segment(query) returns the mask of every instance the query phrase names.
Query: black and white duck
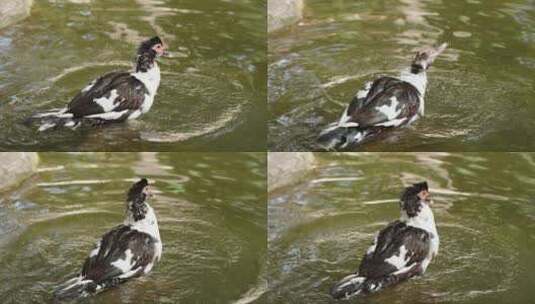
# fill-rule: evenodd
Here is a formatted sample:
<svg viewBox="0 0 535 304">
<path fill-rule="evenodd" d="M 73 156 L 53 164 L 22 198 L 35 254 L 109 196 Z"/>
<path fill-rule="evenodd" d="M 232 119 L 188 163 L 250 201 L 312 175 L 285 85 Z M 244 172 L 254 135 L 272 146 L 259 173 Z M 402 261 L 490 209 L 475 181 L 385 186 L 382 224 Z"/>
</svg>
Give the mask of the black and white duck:
<svg viewBox="0 0 535 304">
<path fill-rule="evenodd" d="M 366 83 L 363 89 L 358 91 L 344 111 L 338 121 L 331 124 L 319 134 L 318 143 L 327 150 L 348 149 L 374 137 L 386 130 L 409 125 L 424 115 L 424 100 L 427 84 L 427 70 L 438 56 L 446 49 L 448 44 L 444 43 L 438 47 L 431 47 L 417 53 L 409 69 L 402 71 L 398 78 L 386 76 L 381 77 L 372 82 Z"/>
<path fill-rule="evenodd" d="M 146 202 L 150 195 L 150 187 L 147 179 L 141 179 L 130 188 L 127 195 L 126 217 L 124 223 L 113 228 L 102 237 L 86 259 L 81 271 L 78 275 L 61 285 L 54 293 L 55 300 L 67 300 L 90 296 L 125 282 L 130 279 L 144 275 L 150 272 L 155 264 L 159 261 L 162 253 L 162 246 L 157 219 L 154 209 Z"/>
<path fill-rule="evenodd" d="M 141 115 L 148 112 L 152 106 L 160 83 L 160 70 L 157 63 L 156 58 L 165 54 L 166 46 L 159 37 L 154 37 L 141 43 L 137 52 L 137 59 L 135 71 L 129 72 L 112 72 L 104 75 L 94 80 L 81 90 L 70 102 L 66 107 L 42 113 L 35 114 L 29 118 L 30 122 L 38 121 L 39 125 L 39 132 L 60 127 L 76 128 L 83 124 L 98 125 L 135 119 Z"/>
<path fill-rule="evenodd" d="M 336 299 L 346 298 L 373 293 L 411 278 L 423 274 L 434 257 L 438 254 L 439 244 L 439 238 L 431 206 L 432 202 L 429 197 L 428 185 L 425 181 L 411 186 L 405 189 L 400 199 L 401 213 L 400 219 L 390 224 L 378 233 L 374 241 L 365 254 L 356 273 L 347 276 L 333 286 L 330 293 Z"/>
</svg>

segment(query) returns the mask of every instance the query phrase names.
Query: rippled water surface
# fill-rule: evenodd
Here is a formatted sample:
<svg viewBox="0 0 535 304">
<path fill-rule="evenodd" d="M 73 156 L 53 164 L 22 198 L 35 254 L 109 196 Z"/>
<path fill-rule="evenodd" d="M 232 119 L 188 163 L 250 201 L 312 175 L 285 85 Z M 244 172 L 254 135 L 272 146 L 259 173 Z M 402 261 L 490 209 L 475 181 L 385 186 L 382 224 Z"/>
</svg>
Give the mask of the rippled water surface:
<svg viewBox="0 0 535 304">
<path fill-rule="evenodd" d="M 534 297 L 533 283 L 535 279 L 535 178 L 535 154 L 498 154 L 494 153 L 436 154 L 425 153 L 407 154 L 324 154 L 317 154 L 318 162 L 316 170 L 304 177 L 304 182 L 270 194 L 268 206 L 269 219 L 268 230 L 269 282 L 271 303 L 326 303 L 333 302 L 328 295 L 329 288 L 337 281 L 357 268 L 363 254 L 371 243 L 376 232 L 399 217 L 398 198 L 403 187 L 417 181 L 428 180 L 434 201 L 433 208 L 441 243 L 438 256 L 429 266 L 425 275 L 363 299 L 359 303 L 529 303 Z"/>
<path fill-rule="evenodd" d="M 461 0 L 457 1 L 427 0 L 348 1 L 307 0 L 305 11 L 305 19 L 295 27 L 271 34 L 268 41 L 269 148 L 273 151 L 318 150 L 315 139 L 323 127 L 338 118 L 345 106 L 364 83 L 382 75 L 396 75 L 407 66 L 418 48 L 447 41 L 450 46 L 428 71 L 429 83 L 426 96 L 426 116 L 408 128 L 393 132 L 386 139 L 360 147 L 359 150 L 428 151 L 525 151 L 535 149 L 535 86 L 535 2 L 531 0 Z"/>
<path fill-rule="evenodd" d="M 266 217 L 265 174 L 265 154 L 223 154 L 151 153 L 131 154 L 121 153 L 97 154 L 41 154 L 40 172 L 14 192 L 0 195 L 0 296 L 2 303 L 48 303 L 55 286 L 80 269 L 85 258 L 101 235 L 123 221 L 126 191 L 136 177 L 145 176 L 154 181 L 155 197 L 149 202 L 157 213 L 163 245 L 162 259 L 148 276 L 134 280 L 82 302 L 91 303 L 249 303 L 258 299 L 265 290 Z"/>
<path fill-rule="evenodd" d="M 265 2 L 255 0 L 123 0 L 115 1 L 93 0 L 45 0 L 35 1 L 30 18 L 0 31 L 0 149 L 5 150 L 136 150 L 243 150 L 265 150 L 266 54 Z M 170 57 L 159 60 L 162 73 L 160 88 L 151 111 L 136 121 L 101 129 L 65 130 L 40 134 L 20 123 L 33 113 L 50 108 L 61 108 L 92 79 L 110 71 L 130 69 L 139 41 L 158 34 L 169 45 Z"/>
</svg>

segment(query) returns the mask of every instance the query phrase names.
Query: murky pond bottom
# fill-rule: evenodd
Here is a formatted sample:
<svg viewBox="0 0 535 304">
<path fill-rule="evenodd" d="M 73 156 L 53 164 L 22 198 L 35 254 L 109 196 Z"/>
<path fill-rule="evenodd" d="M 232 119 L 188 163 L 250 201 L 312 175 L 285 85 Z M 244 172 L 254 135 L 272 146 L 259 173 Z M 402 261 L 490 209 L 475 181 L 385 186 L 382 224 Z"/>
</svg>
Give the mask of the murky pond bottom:
<svg viewBox="0 0 535 304">
<path fill-rule="evenodd" d="M 251 0 L 227 1 L 185 1 L 171 0 L 159 1 L 133 0 L 107 1 L 51 1 L 36 1 L 29 18 L 13 26 L 0 30 L 0 100 L 0 129 L 0 149 L 5 150 L 125 151 L 166 150 L 211 151 L 232 150 L 238 147 L 242 150 L 261 151 L 265 146 L 266 53 L 265 8 L 263 3 Z M 159 59 L 162 80 L 153 106 L 150 111 L 135 121 L 101 128 L 86 128 L 74 131 L 64 130 L 40 133 L 22 123 L 29 115 L 52 108 L 61 108 L 93 79 L 111 71 L 131 69 L 139 43 L 148 37 L 159 35 L 169 47 L 169 57 Z"/>
<path fill-rule="evenodd" d="M 155 197 L 149 201 L 157 214 L 163 245 L 162 259 L 148 276 L 133 280 L 82 302 L 87 303 L 247 303 L 257 300 L 265 291 L 266 224 L 265 153 L 100 153 L 74 154 L 40 153 L 39 173 L 15 191 L 0 196 L 0 297 L 3 303 L 49 303 L 54 288 L 80 270 L 85 258 L 96 242 L 104 233 L 124 220 L 125 194 L 134 179 L 143 176 L 153 181 Z"/>
<path fill-rule="evenodd" d="M 322 129 L 330 123 L 338 120 L 343 110 L 357 92 L 367 82 L 382 76 L 398 76 L 400 71 L 408 67 L 417 50 L 427 46 L 446 42 L 450 45 L 427 72 L 429 82 L 425 99 L 425 116 L 409 127 L 392 132 L 387 137 L 356 148 L 360 151 L 528 151 L 535 149 L 534 132 L 535 100 L 532 81 L 535 77 L 534 27 L 533 0 L 485 1 L 438 1 L 389 0 L 385 1 L 344 1 L 310 0 L 306 2 L 305 18 L 299 25 L 268 35 L 268 85 L 269 133 L 268 146 L 270 151 L 308 151 L 321 149 L 316 140 Z"/>
<path fill-rule="evenodd" d="M 268 205 L 268 275 L 270 303 L 334 303 L 329 294 L 330 287 L 344 276 L 356 270 L 364 253 L 373 240 L 374 235 L 387 224 L 399 218 L 398 200 L 402 188 L 414 182 L 428 180 L 434 201 L 433 209 L 441 242 L 438 256 L 431 264 L 424 275 L 371 296 L 360 299 L 357 303 L 526 303 L 535 296 L 532 286 L 535 270 L 533 262 L 535 255 L 535 154 L 469 153 L 456 154 L 410 153 L 319 153 L 317 168 L 300 183 L 270 194 Z"/>
</svg>

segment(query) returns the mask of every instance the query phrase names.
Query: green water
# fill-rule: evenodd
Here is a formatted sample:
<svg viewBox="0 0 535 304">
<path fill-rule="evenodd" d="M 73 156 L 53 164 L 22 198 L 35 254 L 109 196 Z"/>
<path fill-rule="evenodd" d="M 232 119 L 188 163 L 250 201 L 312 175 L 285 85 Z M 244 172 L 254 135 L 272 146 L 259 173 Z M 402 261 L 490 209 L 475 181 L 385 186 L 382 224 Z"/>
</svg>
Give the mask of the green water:
<svg viewBox="0 0 535 304">
<path fill-rule="evenodd" d="M 344 276 L 356 270 L 363 254 L 371 243 L 376 232 L 399 216 L 399 195 L 404 186 L 417 181 L 428 180 L 434 201 L 433 209 L 440 238 L 440 252 L 427 269 L 425 275 L 363 299 L 347 303 L 531 303 L 535 295 L 533 284 L 535 280 L 535 191 L 535 154 L 470 153 L 460 154 L 438 153 L 326 154 L 317 154 L 318 167 L 298 184 L 270 194 L 268 205 L 268 275 L 270 303 L 333 303 L 328 294 L 329 288 Z"/>
<path fill-rule="evenodd" d="M 343 109 L 364 83 L 382 75 L 396 75 L 409 64 L 417 49 L 424 46 L 445 42 L 450 45 L 429 70 L 425 109 L 426 116 L 408 128 L 393 132 L 386 139 L 358 148 L 365 151 L 529 151 L 534 149 L 535 107 L 535 3 L 531 0 L 462 0 L 450 1 L 434 0 L 424 1 L 402 0 L 368 1 L 334 0 L 306 0 L 305 19 L 299 25 L 270 35 L 268 42 L 268 83 L 269 133 L 268 146 L 271 151 L 299 151 L 319 149 L 314 140 L 325 125 L 338 119 Z"/>
<path fill-rule="evenodd" d="M 92 1 L 45 0 L 35 1 L 30 18 L 0 31 L 0 130 L 0 150 L 20 150 L 148 151 L 186 150 L 191 151 L 265 151 L 266 129 L 265 123 L 266 77 L 266 39 L 265 2 L 256 0 L 221 1 L 217 0 L 144 0 Z M 169 46 L 170 57 L 159 60 L 163 77 L 153 106 L 149 112 L 136 121 L 100 129 L 70 130 L 41 133 L 20 123 L 29 115 L 46 109 L 62 107 L 91 80 L 105 73 L 116 70 L 130 70 L 139 41 L 158 34 Z"/>
<path fill-rule="evenodd" d="M 85 258 L 101 235 L 124 220 L 125 192 L 132 183 L 130 179 L 144 176 L 154 181 L 155 197 L 149 202 L 157 213 L 163 245 L 162 259 L 148 276 L 134 280 L 82 302 L 83 303 L 250 303 L 258 300 L 265 290 L 266 220 L 265 169 L 265 153 L 234 154 L 216 153 L 114 153 L 68 154 L 42 153 L 38 173 L 15 191 L 0 196 L 0 296 L 2 303 L 48 303 L 55 286 L 79 271 Z"/>
</svg>

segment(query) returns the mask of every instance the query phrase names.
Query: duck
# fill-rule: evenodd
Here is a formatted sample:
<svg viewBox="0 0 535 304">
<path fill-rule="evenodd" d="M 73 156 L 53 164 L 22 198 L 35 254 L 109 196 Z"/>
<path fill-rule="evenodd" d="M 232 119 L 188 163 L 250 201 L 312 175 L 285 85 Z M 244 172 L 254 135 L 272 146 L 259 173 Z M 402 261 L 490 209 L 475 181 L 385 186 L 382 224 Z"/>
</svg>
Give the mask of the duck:
<svg viewBox="0 0 535 304">
<path fill-rule="evenodd" d="M 132 185 L 127 194 L 126 214 L 124 222 L 105 233 L 90 252 L 83 265 L 81 272 L 58 287 L 54 292 L 54 298 L 61 301 L 87 297 L 111 288 L 134 278 L 148 274 L 161 257 L 163 248 L 156 215 L 153 208 L 146 202 L 151 195 L 150 185 L 145 177 Z"/>
<path fill-rule="evenodd" d="M 320 147 L 327 150 L 340 150 L 353 148 L 364 142 L 376 137 L 387 130 L 407 126 L 425 115 L 425 105 L 424 98 L 428 82 L 427 77 L 427 71 L 434 61 L 447 47 L 447 42 L 437 47 L 429 47 L 417 52 L 409 68 L 402 71 L 398 77 L 384 76 L 365 84 L 363 89 L 359 90 L 343 112 L 338 121 L 332 123 L 319 133 L 318 140 Z"/>
<path fill-rule="evenodd" d="M 385 288 L 392 286 L 416 276 L 423 275 L 433 258 L 437 256 L 439 248 L 439 237 L 431 207 L 432 201 L 429 196 L 428 182 L 421 182 L 405 188 L 400 200 L 401 215 L 399 220 L 394 221 L 381 230 L 376 236 L 373 243 L 367 250 L 356 272 L 345 277 L 335 284 L 330 291 L 331 296 L 336 299 L 342 299 L 375 293 Z"/>
<path fill-rule="evenodd" d="M 83 124 L 98 126 L 135 119 L 149 111 L 153 104 L 161 80 L 160 71 L 156 58 L 167 54 L 166 49 L 167 47 L 159 37 L 155 36 L 141 43 L 137 51 L 135 71 L 128 72 L 118 71 L 108 73 L 92 81 L 78 92 L 76 96 L 63 108 L 35 114 L 28 119 L 28 123 L 38 122 L 40 132 L 61 127 L 75 129 Z"/>
</svg>

